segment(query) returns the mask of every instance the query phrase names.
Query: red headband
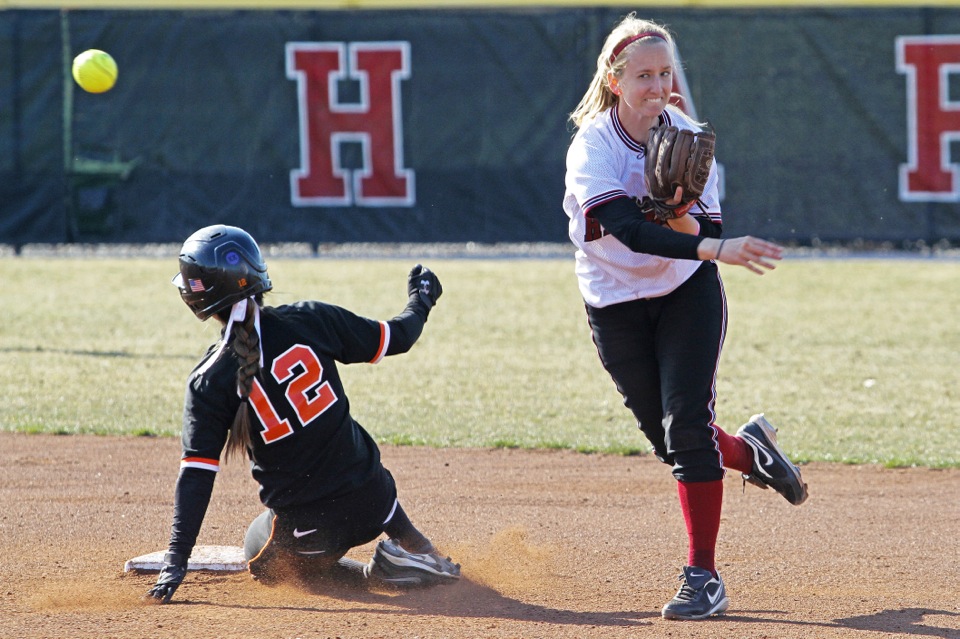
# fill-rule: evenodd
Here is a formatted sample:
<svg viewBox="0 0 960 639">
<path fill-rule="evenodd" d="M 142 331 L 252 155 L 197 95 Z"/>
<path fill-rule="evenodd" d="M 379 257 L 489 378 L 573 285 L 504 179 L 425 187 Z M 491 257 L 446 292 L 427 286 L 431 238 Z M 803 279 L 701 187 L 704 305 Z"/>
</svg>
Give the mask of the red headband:
<svg viewBox="0 0 960 639">
<path fill-rule="evenodd" d="M 666 43 L 667 40 L 663 35 L 657 32 L 647 31 L 648 32 L 643 32 L 625 39 L 615 46 L 609 60 L 610 64 L 613 64 L 616 59 L 625 48 L 631 44 L 645 37 L 655 37 L 665 41 Z"/>
</svg>

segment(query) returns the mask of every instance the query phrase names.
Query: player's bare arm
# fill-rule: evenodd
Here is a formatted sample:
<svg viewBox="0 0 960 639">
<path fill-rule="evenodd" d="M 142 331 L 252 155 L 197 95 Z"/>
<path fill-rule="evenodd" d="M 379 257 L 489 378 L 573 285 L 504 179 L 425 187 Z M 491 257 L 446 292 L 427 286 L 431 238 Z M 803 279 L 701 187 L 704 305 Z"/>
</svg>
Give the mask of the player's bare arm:
<svg viewBox="0 0 960 639">
<path fill-rule="evenodd" d="M 782 260 L 783 247 L 777 244 L 751 236 L 744 236 L 736 238 L 722 239 L 706 238 L 702 240 L 697 250 L 698 257 L 702 260 L 708 260 L 712 259 L 723 263 L 742 266 L 755 273 L 760 275 L 775 268 L 776 264 L 769 260 Z"/>
<path fill-rule="evenodd" d="M 782 247 L 774 243 L 750 236 L 729 239 L 721 239 L 705 238 L 698 247 L 697 254 L 700 260 L 713 260 L 735 265 L 743 266 L 754 273 L 762 275 L 765 271 L 762 269 L 773 270 L 777 265 L 767 260 L 782 260 Z M 667 221 L 667 226 L 675 231 L 696 235 L 700 233 L 700 225 L 692 215 L 684 215 Z M 676 205 L 682 201 L 683 188 L 678 186 L 674 197 L 667 204 Z"/>
<path fill-rule="evenodd" d="M 699 235 L 701 229 L 700 224 L 692 215 L 685 214 L 676 218 L 667 220 L 666 224 L 671 230 L 692 235 Z M 668 201 L 669 205 L 678 205 L 682 200 L 683 190 L 681 186 L 678 186 L 674 198 Z"/>
<path fill-rule="evenodd" d="M 700 231 L 700 223 L 692 215 L 684 215 L 684 216 L 667 221 L 666 225 L 672 230 L 674 231 L 691 235 L 699 235 Z"/>
</svg>

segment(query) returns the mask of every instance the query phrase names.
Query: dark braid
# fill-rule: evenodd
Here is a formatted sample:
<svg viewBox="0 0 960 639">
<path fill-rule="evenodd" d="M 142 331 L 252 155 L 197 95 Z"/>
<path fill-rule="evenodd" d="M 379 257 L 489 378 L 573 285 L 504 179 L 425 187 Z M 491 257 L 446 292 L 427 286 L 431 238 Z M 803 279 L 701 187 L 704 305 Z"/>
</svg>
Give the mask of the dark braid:
<svg viewBox="0 0 960 639">
<path fill-rule="evenodd" d="M 243 399 L 249 398 L 254 376 L 260 371 L 260 344 L 255 325 L 255 304 L 249 299 L 246 317 L 243 323 L 234 323 L 233 328 L 234 337 L 233 348 L 238 360 L 239 366 L 236 377 L 238 388 Z"/>
<path fill-rule="evenodd" d="M 234 337 L 233 349 L 239 364 L 236 379 L 242 401 L 235 416 L 226 444 L 225 459 L 229 460 L 232 456 L 245 454 L 251 444 L 250 422 L 248 406 L 248 401 L 254 378 L 260 370 L 260 342 L 255 323 L 257 303 L 253 300 L 248 300 L 245 320 L 241 323 L 235 322 L 232 327 Z M 227 340 L 231 336 L 225 335 L 223 339 Z"/>
</svg>

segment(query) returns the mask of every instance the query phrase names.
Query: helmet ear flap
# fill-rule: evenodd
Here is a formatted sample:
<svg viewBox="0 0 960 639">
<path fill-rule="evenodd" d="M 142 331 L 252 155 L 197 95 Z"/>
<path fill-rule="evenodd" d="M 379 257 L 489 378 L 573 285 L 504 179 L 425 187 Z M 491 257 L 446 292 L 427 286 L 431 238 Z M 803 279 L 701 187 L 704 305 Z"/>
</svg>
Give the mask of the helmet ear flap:
<svg viewBox="0 0 960 639">
<path fill-rule="evenodd" d="M 251 236 L 240 228 L 223 225 L 217 225 L 199 229 L 184 242 L 179 255 L 180 272 L 172 280 L 179 290 L 182 299 L 200 320 L 204 320 L 239 301 L 272 290 L 272 285 L 259 246 Z"/>
</svg>

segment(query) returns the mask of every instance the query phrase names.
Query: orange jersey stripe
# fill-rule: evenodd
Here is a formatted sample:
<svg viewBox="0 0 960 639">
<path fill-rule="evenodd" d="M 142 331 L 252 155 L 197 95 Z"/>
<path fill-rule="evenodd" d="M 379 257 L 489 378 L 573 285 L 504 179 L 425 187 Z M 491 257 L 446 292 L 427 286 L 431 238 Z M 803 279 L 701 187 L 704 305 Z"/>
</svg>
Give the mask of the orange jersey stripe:
<svg viewBox="0 0 960 639">
<path fill-rule="evenodd" d="M 219 459 L 213 459 L 197 457 L 184 457 L 181 461 L 180 468 L 195 468 L 211 470 L 217 473 L 220 469 Z"/>
<path fill-rule="evenodd" d="M 375 364 L 380 362 L 383 358 L 389 345 L 390 335 L 390 329 L 388 323 L 381 321 L 380 326 L 381 331 L 380 338 L 380 343 L 376 354 L 370 363 Z"/>
</svg>

